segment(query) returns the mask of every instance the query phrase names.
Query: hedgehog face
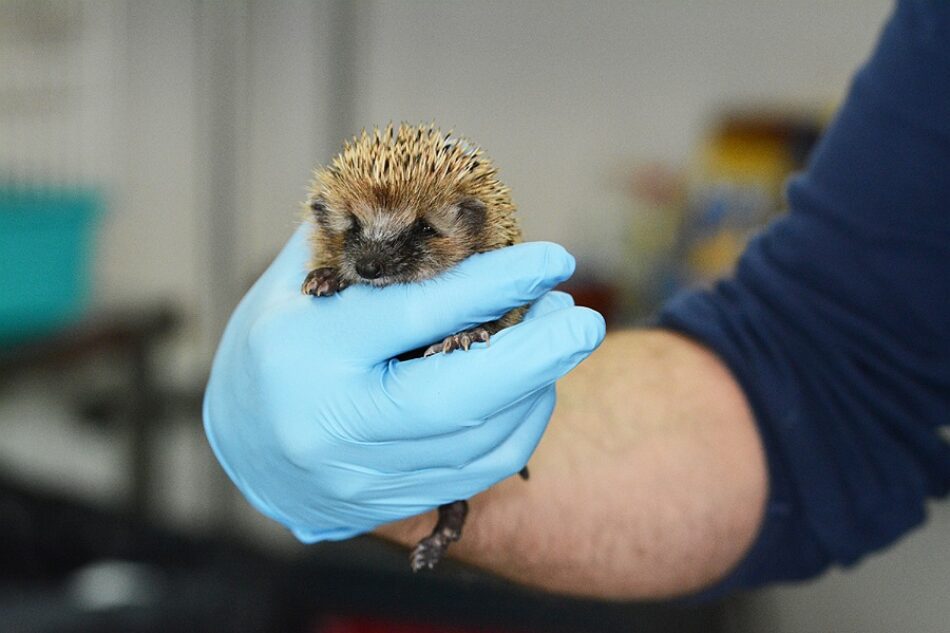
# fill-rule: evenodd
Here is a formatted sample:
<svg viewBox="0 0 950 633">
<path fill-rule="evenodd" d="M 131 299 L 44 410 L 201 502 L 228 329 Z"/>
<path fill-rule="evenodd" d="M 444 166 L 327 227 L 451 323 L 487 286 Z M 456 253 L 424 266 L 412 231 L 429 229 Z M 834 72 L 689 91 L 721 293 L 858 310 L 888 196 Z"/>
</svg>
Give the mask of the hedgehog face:
<svg viewBox="0 0 950 633">
<path fill-rule="evenodd" d="M 334 208 L 319 198 L 311 203 L 316 223 L 326 240 L 339 244 L 338 268 L 341 279 L 350 285 L 359 283 L 377 286 L 420 281 L 436 276 L 479 250 L 482 245 L 481 236 L 486 217 L 486 205 L 475 198 L 465 198 L 453 204 L 435 206 L 420 204 L 389 208 L 367 201 L 352 205 L 350 209 Z"/>
<path fill-rule="evenodd" d="M 355 137 L 329 165 L 316 171 L 309 198 L 315 227 L 312 239 L 315 256 L 313 268 L 328 266 L 337 270 L 346 284 L 362 283 L 378 286 L 424 280 L 441 273 L 472 254 L 506 246 L 521 240 L 507 186 L 499 182 L 494 166 L 478 147 L 461 137 L 445 134 L 432 126 L 390 126 Z"/>
</svg>

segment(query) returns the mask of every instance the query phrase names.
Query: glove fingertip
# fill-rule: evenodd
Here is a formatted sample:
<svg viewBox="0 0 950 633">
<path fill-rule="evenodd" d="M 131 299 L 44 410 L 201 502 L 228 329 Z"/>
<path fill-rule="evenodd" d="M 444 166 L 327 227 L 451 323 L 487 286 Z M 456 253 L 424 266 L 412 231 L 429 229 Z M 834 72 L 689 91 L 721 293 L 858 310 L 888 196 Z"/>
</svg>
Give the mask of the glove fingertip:
<svg viewBox="0 0 950 633">
<path fill-rule="evenodd" d="M 597 311 L 584 307 L 576 307 L 565 310 L 556 317 L 564 319 L 565 344 L 570 348 L 569 353 L 562 357 L 563 359 L 559 366 L 559 375 L 563 376 L 572 370 L 598 348 L 606 335 L 606 326 L 603 316 Z"/>
<path fill-rule="evenodd" d="M 545 272 L 549 278 L 559 283 L 568 279 L 572 276 L 576 269 L 576 259 L 562 245 L 552 242 L 534 242 L 531 246 L 542 249 L 545 263 Z"/>
<path fill-rule="evenodd" d="M 583 342 L 584 348 L 589 353 L 594 351 L 602 342 L 606 334 L 606 323 L 602 314 L 588 307 L 576 307 L 572 309 L 576 325 L 579 329 L 579 340 Z"/>
<path fill-rule="evenodd" d="M 570 308 L 574 306 L 574 301 L 572 296 L 566 292 L 558 291 L 550 291 L 533 303 L 525 316 L 525 320 L 529 320 L 550 314 L 566 308 Z"/>
</svg>

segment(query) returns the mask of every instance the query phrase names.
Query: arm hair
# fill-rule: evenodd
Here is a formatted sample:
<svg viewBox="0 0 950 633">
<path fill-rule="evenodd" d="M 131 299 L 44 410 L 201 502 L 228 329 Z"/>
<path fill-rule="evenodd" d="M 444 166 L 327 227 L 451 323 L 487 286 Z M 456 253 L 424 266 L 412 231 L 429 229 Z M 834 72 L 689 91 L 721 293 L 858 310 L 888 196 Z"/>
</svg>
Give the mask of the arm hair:
<svg viewBox="0 0 950 633">
<path fill-rule="evenodd" d="M 473 499 L 463 539 L 448 550 L 452 556 L 529 586 L 575 595 L 611 599 L 665 598 L 702 589 L 726 575 L 741 559 L 753 541 L 762 521 L 768 486 L 764 452 L 749 406 L 731 374 L 711 351 L 684 337 L 661 330 L 633 330 L 610 334 L 597 352 L 558 384 L 558 404 L 546 434 L 530 462 L 531 481 L 509 478 Z M 380 527 L 376 534 L 411 547 L 435 524 L 435 512 Z"/>
</svg>

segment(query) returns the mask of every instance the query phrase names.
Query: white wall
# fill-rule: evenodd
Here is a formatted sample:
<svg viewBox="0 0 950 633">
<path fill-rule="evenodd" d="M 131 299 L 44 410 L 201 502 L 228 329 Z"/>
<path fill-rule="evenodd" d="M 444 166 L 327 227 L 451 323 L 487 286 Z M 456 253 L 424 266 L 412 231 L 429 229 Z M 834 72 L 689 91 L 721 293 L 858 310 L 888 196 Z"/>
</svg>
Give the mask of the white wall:
<svg viewBox="0 0 950 633">
<path fill-rule="evenodd" d="M 771 633 L 796 633 L 833 631 L 837 633 L 887 633 L 901 631 L 917 633 L 942 633 L 949 630 L 950 600 L 950 503 L 931 503 L 929 520 L 925 527 L 906 536 L 896 545 L 870 557 L 853 569 L 833 571 L 819 579 L 793 586 L 777 587 L 756 592 L 744 605 L 735 625 L 734 631 L 767 631 Z"/>
<path fill-rule="evenodd" d="M 202 315 L 202 293 L 209 280 L 202 254 L 204 236 L 201 232 L 202 169 L 198 159 L 200 124 L 196 100 L 198 68 L 195 10 L 190 2 L 180 1 L 114 3 L 122 18 L 121 30 L 117 31 L 115 63 L 121 80 L 114 95 L 119 114 L 114 121 L 118 160 L 114 170 L 99 183 L 112 193 L 101 235 L 98 264 L 98 300 L 104 304 L 120 304 L 167 299 L 185 308 L 190 319 Z M 183 349 L 192 346 L 196 328 L 186 329 Z"/>
<path fill-rule="evenodd" d="M 327 19 L 327 3 L 308 0 L 294 0 L 279 2 L 253 2 L 250 6 L 248 64 L 250 84 L 246 141 L 241 177 L 242 196 L 246 197 L 247 204 L 241 211 L 242 240 L 248 250 L 245 274 L 250 275 L 268 263 L 297 223 L 299 206 L 305 197 L 312 170 L 329 146 L 327 127 L 328 64 L 335 56 L 327 50 L 330 26 Z"/>
<path fill-rule="evenodd" d="M 117 30 L 123 20 L 115 2 L 52 2 L 48 0 L 1 0 L 0 5 L 0 179 L 26 185 L 34 183 L 70 185 L 101 178 L 112 173 L 116 165 L 114 124 L 117 113 L 113 93 L 121 69 L 113 63 L 117 50 Z"/>
<path fill-rule="evenodd" d="M 202 378 L 225 318 L 220 307 L 234 306 L 242 290 L 256 277 L 293 229 L 311 170 L 326 149 L 326 67 L 316 62 L 327 39 L 326 2 L 288 1 L 274 3 L 257 1 L 196 3 L 186 0 L 114 2 L 122 27 L 114 35 L 118 52 L 113 61 L 123 78 L 114 96 L 121 114 L 112 123 L 117 130 L 119 162 L 105 183 L 114 193 L 102 234 L 98 264 L 99 302 L 109 304 L 164 298 L 185 309 L 186 324 L 170 360 L 184 383 Z M 234 133 L 233 154 L 220 156 L 209 129 L 223 116 L 210 90 L 216 46 L 224 46 L 233 63 L 232 104 L 224 125 Z M 214 272 L 213 248 L 225 239 L 234 254 L 230 272 Z M 215 188 L 214 166 L 229 170 L 234 189 L 223 192 Z M 211 220 L 213 208 L 224 214 L 231 233 L 215 234 Z"/>
<path fill-rule="evenodd" d="M 890 4 L 883 0 L 814 0 L 791 2 L 758 2 L 751 0 L 668 2 L 497 1 L 415 0 L 411 2 L 378 1 L 365 6 L 357 119 L 367 126 L 392 120 L 431 121 L 459 130 L 481 144 L 496 161 L 520 208 L 528 239 L 550 239 L 567 244 L 585 262 L 614 274 L 622 267 L 624 210 L 630 205 L 621 175 L 642 159 L 684 161 L 716 106 L 757 102 L 826 105 L 840 96 L 855 66 L 866 56 Z"/>
</svg>

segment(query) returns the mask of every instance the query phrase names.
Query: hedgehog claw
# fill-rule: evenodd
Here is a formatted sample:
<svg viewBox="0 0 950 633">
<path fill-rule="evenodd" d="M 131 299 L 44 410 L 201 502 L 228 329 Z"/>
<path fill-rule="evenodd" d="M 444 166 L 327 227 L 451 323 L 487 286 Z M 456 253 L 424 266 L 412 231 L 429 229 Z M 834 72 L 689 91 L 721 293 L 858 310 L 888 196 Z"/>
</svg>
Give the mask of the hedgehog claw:
<svg viewBox="0 0 950 633">
<path fill-rule="evenodd" d="M 336 270 L 329 267 L 313 269 L 306 277 L 301 287 L 301 293 L 314 296 L 329 296 L 345 288 L 346 284 L 342 282 Z"/>
<path fill-rule="evenodd" d="M 485 327 L 477 327 L 470 330 L 461 332 L 447 337 L 442 341 L 429 346 L 422 356 L 427 357 L 441 352 L 447 354 L 455 350 L 460 349 L 468 351 L 473 343 L 478 342 L 484 342 L 489 345 L 490 339 L 490 333 Z"/>
</svg>

